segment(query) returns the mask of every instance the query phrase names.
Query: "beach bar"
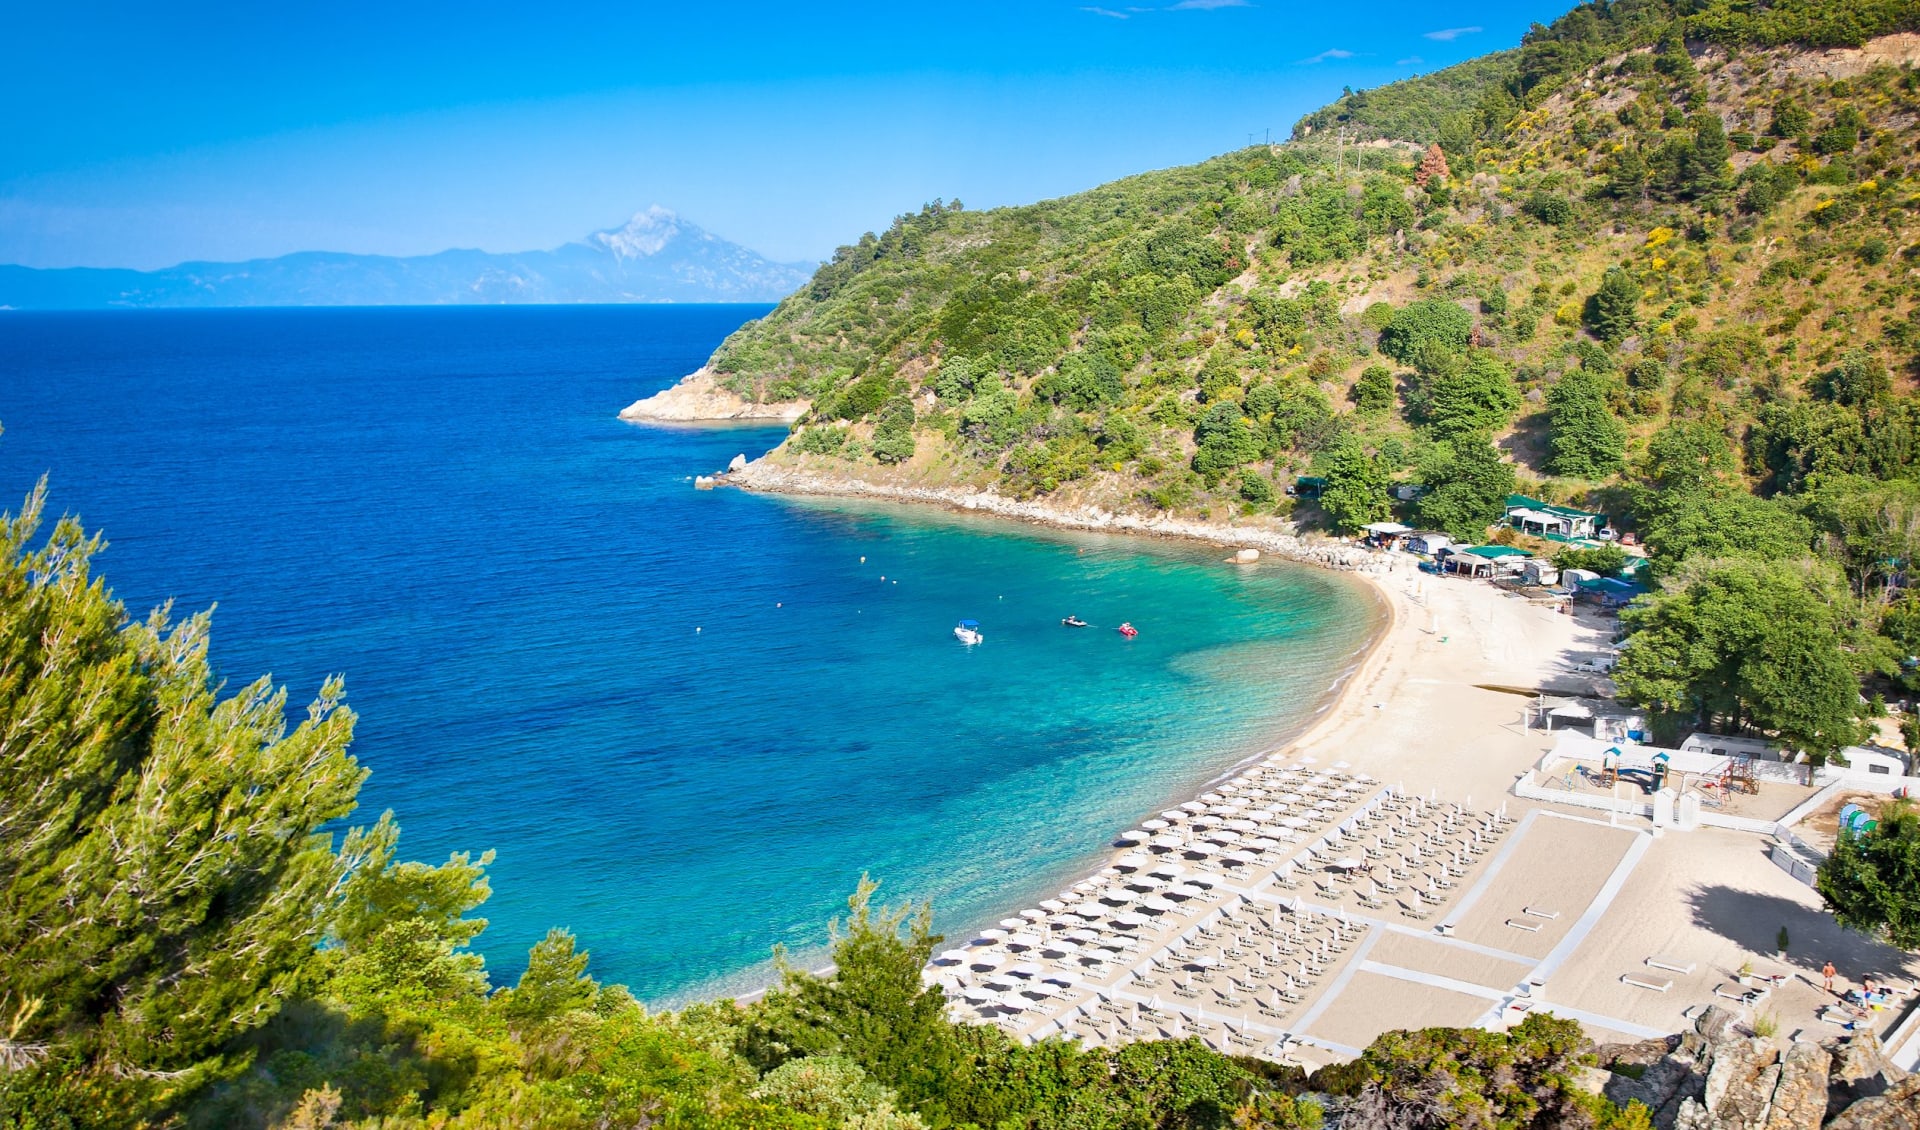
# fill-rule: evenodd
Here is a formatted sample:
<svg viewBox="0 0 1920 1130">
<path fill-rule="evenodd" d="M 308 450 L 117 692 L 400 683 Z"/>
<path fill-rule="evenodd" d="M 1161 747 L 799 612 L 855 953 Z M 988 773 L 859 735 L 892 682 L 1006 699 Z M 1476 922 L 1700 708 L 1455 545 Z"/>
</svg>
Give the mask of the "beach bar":
<svg viewBox="0 0 1920 1130">
<path fill-rule="evenodd" d="M 1507 524 L 1520 532 L 1558 540 L 1593 539 L 1607 526 L 1606 515 L 1550 504 L 1527 496 L 1515 494 L 1507 497 L 1505 507 Z"/>
</svg>

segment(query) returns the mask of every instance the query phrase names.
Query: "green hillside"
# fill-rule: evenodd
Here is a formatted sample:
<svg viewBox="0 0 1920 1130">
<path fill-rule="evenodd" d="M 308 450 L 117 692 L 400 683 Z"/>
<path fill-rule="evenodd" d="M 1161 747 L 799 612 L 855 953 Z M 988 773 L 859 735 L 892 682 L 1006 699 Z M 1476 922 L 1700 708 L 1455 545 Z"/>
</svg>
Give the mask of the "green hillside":
<svg viewBox="0 0 1920 1130">
<path fill-rule="evenodd" d="M 978 489 L 1072 505 L 1346 531 L 1388 516 L 1480 540 L 1510 491 L 1594 506 L 1651 546 L 1656 574 L 1675 579 L 1692 562 L 1744 557 L 1800 571 L 1849 643 L 1822 718 L 1789 721 L 1722 669 L 1623 679 L 1629 695 L 1676 724 L 1710 721 L 1771 732 L 1824 757 L 1859 734 L 1845 686 L 1866 677 L 1869 693 L 1904 693 L 1902 657 L 1920 654 L 1919 614 L 1898 601 L 1919 513 L 1920 323 L 1914 317 L 1920 238 L 1920 39 L 1920 3 L 1620 2 L 1583 4 L 1510 51 L 1342 99 L 1300 121 L 1288 145 L 1252 148 L 1029 206 L 974 212 L 937 202 L 839 251 L 806 288 L 722 344 L 711 367 L 748 398 L 810 400 L 811 408 L 772 463 L 881 483 Z M 1303 474 L 1329 481 L 1316 505 L 1295 504 L 1287 488 Z"/>
</svg>

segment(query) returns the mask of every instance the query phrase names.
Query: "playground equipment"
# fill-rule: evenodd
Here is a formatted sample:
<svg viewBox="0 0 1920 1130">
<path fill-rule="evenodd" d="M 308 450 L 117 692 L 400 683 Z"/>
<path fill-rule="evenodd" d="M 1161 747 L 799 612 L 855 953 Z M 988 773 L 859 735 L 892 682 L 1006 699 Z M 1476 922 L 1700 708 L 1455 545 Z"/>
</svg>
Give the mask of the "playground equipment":
<svg viewBox="0 0 1920 1130">
<path fill-rule="evenodd" d="M 1758 793 L 1758 785 L 1752 757 L 1729 757 L 1718 771 L 1695 776 L 1688 784 L 1700 797 L 1703 804 L 1713 808 L 1722 808 L 1733 793 L 1753 795 Z"/>
</svg>

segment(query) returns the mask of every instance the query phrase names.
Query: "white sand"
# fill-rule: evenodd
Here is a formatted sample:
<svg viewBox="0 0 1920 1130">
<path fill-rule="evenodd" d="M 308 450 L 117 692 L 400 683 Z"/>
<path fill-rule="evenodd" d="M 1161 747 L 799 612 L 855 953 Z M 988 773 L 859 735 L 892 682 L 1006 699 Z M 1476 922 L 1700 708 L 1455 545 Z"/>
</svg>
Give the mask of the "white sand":
<svg viewBox="0 0 1920 1130">
<path fill-rule="evenodd" d="M 1469 864 L 1438 907 L 1414 918 L 1410 891 L 1371 909 L 1361 905 L 1366 880 L 1347 885 L 1317 874 L 1286 890 L 1258 874 L 1227 873 L 1224 897 L 1153 928 L 1147 947 L 1065 996 L 1000 1021 L 1027 1039 L 1068 1030 L 1098 1042 L 1196 1033 L 1224 1050 L 1317 1062 L 1340 1058 L 1387 1030 L 1435 1025 L 1502 1025 L 1518 1020 L 1515 1002 L 1579 1019 L 1596 1040 L 1630 1039 L 1678 1031 L 1707 1003 L 1740 1008 L 1714 990 L 1736 991 L 1732 975 L 1741 965 L 1797 975 L 1747 1014 L 1773 1014 L 1786 1034 L 1836 1035 L 1813 1016 L 1830 998 L 1810 976 L 1830 957 L 1842 971 L 1841 989 L 1863 976 L 1920 978 L 1920 960 L 1839 929 L 1812 891 L 1770 864 L 1762 836 L 1707 829 L 1655 837 L 1643 820 L 1623 820 L 1618 828 L 1594 811 L 1518 801 L 1507 791 L 1550 745 L 1548 734 L 1524 728 L 1530 690 L 1581 693 L 1609 689 L 1571 671 L 1572 662 L 1603 649 L 1616 626 L 1602 617 L 1560 615 L 1482 583 L 1418 574 L 1410 558 L 1396 557 L 1391 568 L 1369 577 L 1391 614 L 1378 643 L 1318 724 L 1272 760 L 1371 776 L 1379 783 L 1482 811 L 1504 806 L 1516 821 Z M 1284 971 L 1231 950 L 1264 952 L 1269 943 L 1258 930 L 1234 944 L 1232 927 L 1207 947 L 1226 967 L 1193 978 L 1161 971 L 1153 987 L 1130 980 L 1146 955 L 1243 894 L 1253 897 L 1261 919 L 1297 895 L 1314 905 L 1344 910 L 1353 923 L 1344 942 L 1292 1002 L 1274 1008 L 1264 999 Z M 1743 806 L 1770 815 L 1790 807 L 1804 791 L 1770 787 Z M 1792 940 L 1785 963 L 1770 956 L 1782 924 Z M 1356 853 L 1386 826 L 1378 823 L 1342 848 Z M 1665 993 L 1626 985 L 1622 975 L 1672 985 Z M 1162 1012 L 1136 1019 L 1135 1005 L 1157 995 Z M 1649 957 L 1695 968 L 1685 974 L 1649 968 Z M 1518 992 L 1530 980 L 1541 984 L 1531 1001 Z M 1096 989 L 1111 998 L 1101 1012 Z"/>
</svg>

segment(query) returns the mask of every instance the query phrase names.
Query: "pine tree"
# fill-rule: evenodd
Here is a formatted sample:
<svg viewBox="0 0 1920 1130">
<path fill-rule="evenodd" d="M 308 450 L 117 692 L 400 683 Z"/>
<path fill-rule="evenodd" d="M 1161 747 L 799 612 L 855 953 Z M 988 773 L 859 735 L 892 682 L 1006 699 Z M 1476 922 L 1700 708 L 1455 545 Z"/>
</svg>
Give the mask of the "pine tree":
<svg viewBox="0 0 1920 1130">
<path fill-rule="evenodd" d="M 321 908 L 340 876 L 340 865 L 318 827 L 351 811 L 364 772 L 346 752 L 355 718 L 342 704 L 342 684 L 330 679 L 297 728 L 287 732 L 284 695 L 263 678 L 222 701 L 208 664 L 208 615 L 171 623 L 164 609 L 135 625 L 88 567 L 101 542 L 68 518 L 32 549 L 46 500 L 43 482 L 17 515 L 0 515 L 0 776 L 0 986 L 42 1003 L 12 1039 L 51 1047 L 57 1055 L 89 1057 L 115 1071 L 191 1069 L 236 1035 L 269 1019 L 321 932 Z"/>
<path fill-rule="evenodd" d="M 1610 345 L 1616 345 L 1634 332 L 1638 325 L 1637 312 L 1641 288 L 1623 268 L 1613 267 L 1608 269 L 1599 288 L 1586 304 L 1585 322 L 1596 336 Z"/>
<path fill-rule="evenodd" d="M 1438 142 L 1429 145 L 1414 176 L 1415 185 L 1425 189 L 1433 182 L 1445 183 L 1450 176 L 1450 172 L 1444 152 Z"/>
<path fill-rule="evenodd" d="M 501 994 L 501 1006 L 508 1016 L 521 1021 L 547 1020 L 590 1004 L 598 990 L 596 983 L 586 975 L 589 953 L 576 950 L 576 940 L 569 931 L 554 928 L 530 950 L 528 967 L 514 989 Z"/>
</svg>

